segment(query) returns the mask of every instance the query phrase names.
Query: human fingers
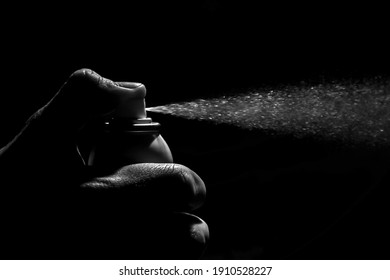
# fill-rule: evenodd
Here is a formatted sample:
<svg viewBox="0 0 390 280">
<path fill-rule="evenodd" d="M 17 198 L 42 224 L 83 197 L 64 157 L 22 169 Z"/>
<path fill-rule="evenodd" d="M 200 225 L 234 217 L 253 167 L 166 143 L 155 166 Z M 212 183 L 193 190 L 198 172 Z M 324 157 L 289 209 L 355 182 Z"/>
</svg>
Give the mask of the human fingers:
<svg viewBox="0 0 390 280">
<path fill-rule="evenodd" d="M 46 174 L 57 174 L 61 166 L 68 166 L 69 170 L 67 172 L 70 176 L 84 164 L 76 148 L 77 135 L 81 127 L 90 120 L 113 113 L 118 106 L 124 103 L 131 104 L 133 96 L 144 97 L 146 93 L 146 87 L 139 83 L 124 82 L 116 83 L 103 77 L 89 69 L 81 69 L 73 73 L 53 98 L 30 118 L 22 130 L 10 143 L 0 150 L 0 165 L 4 165 L 4 170 L 19 170 L 23 168 L 33 169 L 38 168 Z M 39 174 L 33 170 L 33 174 Z"/>
<path fill-rule="evenodd" d="M 101 76 L 92 70 L 88 69 L 81 69 L 74 72 L 64 84 L 54 97 L 31 118 L 29 122 L 39 122 L 52 128 L 53 125 L 60 126 L 62 130 L 69 132 L 76 132 L 88 121 L 92 118 L 107 115 L 114 112 L 116 108 L 126 101 L 130 99 L 130 105 L 135 96 L 142 99 L 146 94 L 146 89 L 144 85 L 140 83 L 126 82 L 114 82 Z"/>
<path fill-rule="evenodd" d="M 192 170 L 180 164 L 166 163 L 141 163 L 123 167 L 112 174 L 104 176 L 96 177 L 90 175 L 81 185 L 81 191 L 85 194 L 89 204 L 94 204 L 102 211 L 106 211 L 100 206 L 122 209 L 122 207 L 135 207 L 139 209 L 159 209 L 163 211 L 184 211 L 196 209 L 201 206 L 204 202 L 206 194 L 206 188 L 202 179 Z M 102 200 L 105 203 L 101 204 Z"/>
</svg>

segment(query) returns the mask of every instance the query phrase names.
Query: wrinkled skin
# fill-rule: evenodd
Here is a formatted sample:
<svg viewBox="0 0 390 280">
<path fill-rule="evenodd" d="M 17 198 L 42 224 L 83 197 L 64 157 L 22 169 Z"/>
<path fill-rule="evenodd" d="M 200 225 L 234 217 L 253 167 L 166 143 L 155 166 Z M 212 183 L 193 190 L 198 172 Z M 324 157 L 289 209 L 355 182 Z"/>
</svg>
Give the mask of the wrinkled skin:
<svg viewBox="0 0 390 280">
<path fill-rule="evenodd" d="M 125 94 L 146 88 L 141 84 L 125 82 L 117 83 L 102 77 L 88 69 L 81 69 L 72 74 L 52 100 L 32 116 L 22 130 L 0 153 L 2 233 L 0 235 L 3 241 L 1 258 L 75 259 L 186 259 L 199 258 L 205 247 L 209 236 L 207 224 L 198 217 L 187 212 L 196 209 L 203 203 L 206 191 L 204 183 L 196 173 L 182 165 L 169 163 L 153 163 L 137 164 L 125 166 L 108 174 L 102 174 L 85 165 L 76 147 L 83 134 L 84 127 L 100 118 L 110 116 Z"/>
</svg>

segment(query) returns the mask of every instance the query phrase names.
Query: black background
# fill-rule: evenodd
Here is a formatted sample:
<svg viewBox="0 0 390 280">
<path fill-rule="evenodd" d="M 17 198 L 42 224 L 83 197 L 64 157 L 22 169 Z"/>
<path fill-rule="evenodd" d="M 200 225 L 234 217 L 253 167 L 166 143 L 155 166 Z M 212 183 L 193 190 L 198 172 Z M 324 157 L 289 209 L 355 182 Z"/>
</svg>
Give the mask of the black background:
<svg viewBox="0 0 390 280">
<path fill-rule="evenodd" d="M 234 91 L 262 85 L 337 78 L 366 77 L 389 73 L 389 53 L 386 8 L 375 4 L 317 2 L 313 4 L 294 3 L 256 4 L 244 1 L 210 1 L 188 1 L 163 3 L 131 2 L 119 5 L 107 3 L 76 4 L 69 2 L 54 2 L 50 4 L 6 4 L 2 9 L 2 20 L 1 57 L 2 65 L 0 105 L 1 144 L 5 144 L 19 130 L 26 118 L 49 100 L 72 72 L 80 68 L 87 67 L 110 79 L 143 82 L 148 88 L 147 104 L 151 106 Z M 351 242 L 339 256 L 333 251 L 339 243 L 333 243 L 341 235 L 331 236 L 326 241 L 296 257 L 308 258 L 311 252 L 314 258 L 322 258 L 316 249 L 325 250 L 324 256 L 354 258 L 346 251 L 352 248 L 359 258 L 379 257 L 383 255 L 369 255 L 374 250 L 365 242 L 365 251 L 360 251 Z M 210 257 L 231 258 L 243 258 L 258 257 L 254 252 L 220 254 L 224 247 L 241 239 L 243 244 L 257 244 L 258 231 L 246 234 L 242 232 L 234 242 L 221 238 Z M 230 210 L 224 213 L 236 218 L 237 228 L 248 229 L 251 215 L 244 219 L 243 212 Z M 224 215 L 223 210 L 208 204 L 202 214 L 218 224 L 219 214 Z M 359 221 L 355 214 L 349 231 L 344 231 L 343 239 L 348 241 L 350 233 L 359 230 Z M 224 236 L 224 229 L 211 224 L 211 231 L 216 236 Z M 228 193 L 224 194 L 226 201 L 244 193 Z M 218 193 L 211 191 L 211 201 L 218 201 Z M 251 184 L 253 178 L 246 178 L 242 184 Z M 282 257 L 286 255 L 270 254 L 264 257 Z M 232 191 L 235 185 L 224 185 Z M 190 160 L 183 158 L 183 162 L 191 165 Z M 244 211 L 253 211 L 251 207 L 244 207 Z M 256 203 L 255 198 L 248 198 L 249 202 Z M 298 210 L 304 212 L 308 210 L 303 206 Z M 299 235 L 291 234 L 288 241 Z M 200 162 L 198 171 L 202 174 L 202 167 Z M 168 138 L 175 139 L 173 131 Z M 219 221 L 229 222 L 228 217 Z M 249 229 L 257 228 L 252 224 Z M 198 164 L 195 159 L 193 166 Z"/>
<path fill-rule="evenodd" d="M 373 75 L 388 71 L 388 48 L 385 7 L 375 4 L 318 2 L 314 4 L 294 3 L 255 4 L 248 1 L 227 1 L 210 0 L 160 3 L 144 2 L 129 2 L 125 4 L 84 4 L 68 2 L 57 2 L 53 4 L 5 4 L 2 10 L 2 61 L 1 120 L 6 120 L 4 133 L 13 127 L 13 120 L 17 125 L 43 104 L 53 95 L 72 72 L 83 67 L 91 68 L 105 77 L 115 80 L 137 81 L 145 83 L 148 89 L 148 105 L 153 105 L 194 98 L 263 84 L 316 79 L 320 77 Z"/>
</svg>

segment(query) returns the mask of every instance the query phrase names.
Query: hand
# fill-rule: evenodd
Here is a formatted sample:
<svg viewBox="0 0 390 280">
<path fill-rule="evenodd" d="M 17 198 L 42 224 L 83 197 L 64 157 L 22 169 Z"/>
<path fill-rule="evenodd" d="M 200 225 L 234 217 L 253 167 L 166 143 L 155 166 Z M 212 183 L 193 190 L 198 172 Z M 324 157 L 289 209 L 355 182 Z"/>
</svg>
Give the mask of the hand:
<svg viewBox="0 0 390 280">
<path fill-rule="evenodd" d="M 0 152 L 1 189 L 2 241 L 1 257 L 10 258 L 47 258 L 127 259 L 196 258 L 200 256 L 208 240 L 208 227 L 201 219 L 185 212 L 198 208 L 203 202 L 205 197 L 205 185 L 199 176 L 191 170 L 179 164 L 146 163 L 124 166 L 111 174 L 98 174 L 96 170 L 85 166 L 76 145 L 84 126 L 99 118 L 110 115 L 129 91 L 146 90 L 142 84 L 124 82 L 116 83 L 102 77 L 87 68 L 74 72 L 52 100 L 32 116 L 19 134 L 6 146 Z"/>
</svg>

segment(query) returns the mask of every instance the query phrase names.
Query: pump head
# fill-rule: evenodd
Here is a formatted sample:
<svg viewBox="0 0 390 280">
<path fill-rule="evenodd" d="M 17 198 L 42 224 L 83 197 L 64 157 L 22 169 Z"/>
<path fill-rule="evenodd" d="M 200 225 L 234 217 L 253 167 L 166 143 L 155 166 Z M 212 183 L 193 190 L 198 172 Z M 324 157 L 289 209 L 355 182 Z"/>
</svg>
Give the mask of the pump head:
<svg viewBox="0 0 390 280">
<path fill-rule="evenodd" d="M 146 87 L 142 84 L 136 84 L 134 88 L 134 83 L 131 84 L 131 88 L 126 87 L 127 83 L 119 83 L 128 89 L 128 94 L 124 95 L 119 105 L 116 109 L 114 113 L 114 119 L 141 119 L 146 118 L 145 101 L 146 91 Z"/>
</svg>

